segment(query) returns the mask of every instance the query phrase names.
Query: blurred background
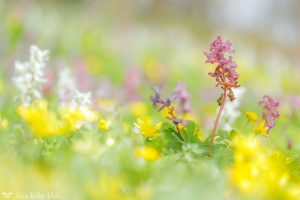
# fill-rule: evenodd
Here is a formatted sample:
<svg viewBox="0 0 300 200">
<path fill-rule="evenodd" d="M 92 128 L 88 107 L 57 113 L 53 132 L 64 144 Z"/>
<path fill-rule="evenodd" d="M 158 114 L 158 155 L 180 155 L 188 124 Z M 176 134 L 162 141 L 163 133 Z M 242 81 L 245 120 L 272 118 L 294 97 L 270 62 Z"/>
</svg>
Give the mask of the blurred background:
<svg viewBox="0 0 300 200">
<path fill-rule="evenodd" d="M 206 62 L 203 52 L 208 50 L 210 44 L 218 35 L 222 35 L 223 39 L 232 41 L 235 52 L 233 59 L 238 65 L 240 75 L 239 84 L 247 90 L 241 101 L 242 111 L 254 111 L 261 114 L 261 109 L 257 104 L 263 95 L 270 95 L 280 102 L 280 112 L 282 116 L 278 121 L 278 125 L 269 138 L 286 149 L 286 142 L 294 138 L 296 149 L 300 150 L 299 142 L 300 76 L 300 1 L 294 0 L 222 0 L 105 0 L 101 1 L 65 0 L 40 1 L 20 0 L 0 0 L 0 98 L 1 110 L 10 119 L 17 106 L 8 107 L 17 91 L 12 86 L 11 78 L 14 72 L 14 64 L 16 60 L 25 61 L 29 59 L 29 47 L 34 44 L 51 52 L 46 71 L 47 82 L 43 88 L 43 95 L 49 99 L 56 96 L 57 82 L 59 76 L 65 67 L 70 68 L 80 92 L 92 91 L 93 99 L 102 100 L 99 104 L 107 110 L 115 106 L 128 107 L 134 102 L 142 102 L 147 104 L 149 111 L 151 104 L 148 97 L 153 94 L 149 87 L 165 83 L 164 93 L 170 94 L 178 81 L 185 83 L 192 97 L 192 107 L 196 120 L 208 135 L 216 114 L 217 105 L 216 101 L 220 92 L 215 86 L 214 80 L 206 74 L 215 68 Z M 82 177 L 89 179 L 99 170 L 91 164 L 95 159 L 89 159 L 75 155 L 69 163 L 74 168 L 70 171 L 67 164 L 63 169 L 57 167 L 56 171 L 46 176 L 39 165 L 33 165 L 37 168 L 26 167 L 28 162 L 39 158 L 39 151 L 32 148 L 33 144 L 17 139 L 10 146 L 18 146 L 25 164 L 19 168 L 11 160 L 11 156 L 1 156 L 8 161 L 7 167 L 0 171 L 0 175 L 9 179 L 10 171 L 16 171 L 16 177 L 20 177 L 20 188 L 31 184 L 23 184 L 31 178 L 30 174 L 36 173 L 50 180 L 56 180 L 58 191 L 63 190 L 60 183 L 64 179 L 70 190 L 65 192 L 76 196 L 76 187 L 81 189 Z M 149 174 L 149 169 L 140 170 L 140 165 L 134 166 L 128 160 L 128 153 L 118 146 L 115 150 L 105 151 L 106 156 L 99 162 L 104 169 L 122 168 L 132 180 L 132 185 L 136 184 Z M 187 190 L 193 183 L 188 186 L 181 180 L 174 181 L 174 174 L 191 175 L 188 168 L 185 172 L 179 165 L 171 171 L 163 161 L 157 167 L 155 185 L 160 182 L 163 189 L 171 183 Z M 223 174 L 215 172 L 221 179 L 200 179 L 207 171 L 215 169 L 206 165 L 194 166 L 198 176 L 192 177 L 205 186 L 211 180 L 214 188 L 217 183 L 224 187 Z M 120 184 L 120 180 L 107 178 L 99 186 L 105 188 L 107 182 L 113 186 Z M 67 162 L 62 151 L 54 157 L 63 163 Z M 242 128 L 245 123 L 245 118 L 237 120 L 235 127 Z M 12 180 L 2 184 L 14 189 L 16 181 Z M 170 182 L 160 180 L 162 168 Z M 116 165 L 119 153 L 125 165 Z M 130 118 L 127 122 L 132 125 L 136 118 L 128 115 L 125 119 Z M 126 135 L 124 145 L 132 145 Z M 170 185 L 168 191 L 175 196 Z M 147 193 L 147 188 L 141 188 L 141 191 Z M 138 113 L 143 110 L 137 106 Z M 17 125 L 16 132 L 21 132 Z M 11 170 L 14 165 L 17 170 Z M 199 192 L 196 187 L 193 192 Z M 93 138 L 89 143 L 94 144 Z M 17 116 L 14 120 L 19 122 Z M 118 134 L 124 132 L 117 130 Z M 67 174 L 73 170 L 73 174 Z M 40 188 L 46 188 L 41 184 Z M 97 187 L 91 190 L 97 191 Z M 88 142 L 84 141 L 83 146 Z"/>
<path fill-rule="evenodd" d="M 50 50 L 47 91 L 50 95 L 53 90 L 52 86 L 62 68 L 67 66 L 74 69 L 74 74 L 82 91 L 93 90 L 96 96 L 111 98 L 125 99 L 131 101 L 147 100 L 151 90 L 144 89 L 163 82 L 168 89 L 173 88 L 178 81 L 184 82 L 193 96 L 193 103 L 200 112 L 208 112 L 207 105 L 214 107 L 218 92 L 214 87 L 214 83 L 206 74 L 214 68 L 206 63 L 203 52 L 207 50 L 211 41 L 218 35 L 222 35 L 225 40 L 230 39 L 236 52 L 233 59 L 239 64 L 240 84 L 248 90 L 244 102 L 257 108 L 256 102 L 265 94 L 271 94 L 280 99 L 283 104 L 282 108 L 289 112 L 289 107 L 299 107 L 300 102 L 299 98 L 300 88 L 298 82 L 300 71 L 299 63 L 300 41 L 299 37 L 300 29 L 299 15 L 300 3 L 295 0 L 278 1 L 280 0 L 246 0 L 242 1 L 232 0 L 223 1 L 211 0 L 198 1 L 194 0 L 135 0 L 97 1 L 8 1 L 0 0 L 0 56 L 1 60 L 0 67 L 2 80 L 8 79 L 12 74 L 15 60 L 26 60 L 28 56 L 28 49 L 31 44 L 36 44 L 41 48 Z M 199 105 L 199 101 L 203 103 L 204 106 Z"/>
<path fill-rule="evenodd" d="M 93 66 L 87 66 L 98 74 L 105 74 L 105 66 L 110 65 L 105 62 L 112 62 L 110 66 L 116 71 L 118 82 L 125 77 L 124 69 L 133 66 L 140 67 L 146 58 L 153 59 L 162 64 L 164 69 L 168 67 L 171 62 L 183 68 L 195 63 L 193 59 L 197 60 L 199 68 L 204 67 L 202 62 L 203 58 L 202 52 L 206 49 L 211 40 L 220 34 L 234 42 L 234 46 L 237 51 L 236 59 L 241 59 L 240 65 L 242 70 L 255 67 L 267 69 L 269 73 L 280 70 L 287 71 L 290 65 L 295 71 L 299 64 L 299 31 L 300 27 L 299 16 L 300 3 L 295 0 L 278 1 L 280 0 L 267 0 L 263 1 L 255 0 L 238 1 L 234 0 L 221 1 L 215 0 L 209 1 L 203 0 L 199 1 L 191 0 L 182 1 L 178 0 L 135 0 L 99 1 L 1 1 L 1 58 L 9 63 L 16 54 L 25 54 L 20 50 L 33 43 L 52 51 L 52 57 L 60 57 L 63 62 L 71 62 L 76 59 L 94 59 Z M 182 64 L 173 60 L 181 59 Z"/>
</svg>

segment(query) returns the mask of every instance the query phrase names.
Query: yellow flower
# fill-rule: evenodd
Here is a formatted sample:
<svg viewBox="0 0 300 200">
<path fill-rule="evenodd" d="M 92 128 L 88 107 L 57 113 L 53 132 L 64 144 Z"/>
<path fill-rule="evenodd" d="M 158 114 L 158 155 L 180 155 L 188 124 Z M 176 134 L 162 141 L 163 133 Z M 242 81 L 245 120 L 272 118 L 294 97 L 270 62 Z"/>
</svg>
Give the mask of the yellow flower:
<svg viewBox="0 0 300 200">
<path fill-rule="evenodd" d="M 253 112 L 246 112 L 246 116 L 248 119 L 249 120 L 255 122 L 259 120 L 259 118 L 257 114 Z"/>
<path fill-rule="evenodd" d="M 158 151 L 155 149 L 150 147 L 144 146 L 146 147 L 138 147 L 134 149 L 134 154 L 136 157 L 143 158 L 145 160 L 149 161 L 153 161 L 158 159 L 160 155 Z"/>
<path fill-rule="evenodd" d="M 251 137 L 238 136 L 237 135 L 233 141 L 232 145 L 235 151 L 235 159 L 238 159 L 235 161 L 240 161 L 242 157 L 241 155 L 242 155 L 246 158 L 249 155 L 255 154 L 261 151 L 261 147 L 259 142 L 257 138 L 252 135 Z"/>
<path fill-rule="evenodd" d="M 262 119 L 260 123 L 259 121 L 259 124 L 255 126 L 252 130 L 257 134 L 262 134 L 260 135 L 268 136 L 267 132 L 268 128 L 269 127 L 265 127 L 265 121 L 263 120 Z"/>
<path fill-rule="evenodd" d="M 72 131 L 75 131 L 81 128 L 82 125 L 87 122 L 92 122 L 96 120 L 97 119 L 97 115 L 88 107 L 74 107 L 69 105 L 61 108 L 60 109 L 61 116 L 66 123 L 68 123 L 69 127 Z"/>
<path fill-rule="evenodd" d="M 111 121 L 109 120 L 100 120 L 98 124 L 99 129 L 103 131 L 108 131 L 111 125 Z"/>
<path fill-rule="evenodd" d="M 55 135 L 62 135 L 67 133 L 71 131 L 69 127 L 65 121 L 59 119 L 55 113 L 51 111 L 48 110 L 48 105 L 46 101 L 40 100 L 39 101 L 35 101 L 35 102 L 28 106 L 20 106 L 17 111 L 20 116 L 26 121 L 34 135 L 37 137 L 41 137 L 42 138 Z"/>
<path fill-rule="evenodd" d="M 140 133 L 146 137 L 151 138 L 155 138 L 160 136 L 159 131 L 162 125 L 162 123 L 158 123 L 154 125 L 151 120 L 152 119 L 146 118 L 145 120 L 137 119 L 137 123 L 135 123 L 135 127 L 139 130 Z"/>
<path fill-rule="evenodd" d="M 273 152 L 265 146 L 263 146 L 255 136 L 249 137 L 238 136 L 234 141 L 233 145 L 234 149 L 234 160 L 233 164 L 228 171 L 229 173 L 229 178 L 230 182 L 234 188 L 241 192 L 241 195 L 247 197 L 256 197 L 259 199 L 298 199 L 292 197 L 291 191 L 289 191 L 292 179 L 289 170 L 289 158 L 285 156 L 285 154 L 278 152 Z"/>
</svg>

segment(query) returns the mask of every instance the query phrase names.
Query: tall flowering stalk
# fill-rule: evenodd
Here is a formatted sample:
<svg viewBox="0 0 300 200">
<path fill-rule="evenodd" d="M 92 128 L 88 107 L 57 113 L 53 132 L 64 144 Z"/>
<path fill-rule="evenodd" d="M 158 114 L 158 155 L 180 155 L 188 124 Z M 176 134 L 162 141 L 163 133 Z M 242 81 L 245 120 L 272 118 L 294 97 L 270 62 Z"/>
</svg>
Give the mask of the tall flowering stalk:
<svg viewBox="0 0 300 200">
<path fill-rule="evenodd" d="M 152 106 L 159 112 L 163 110 L 163 109 L 167 109 L 168 115 L 166 118 L 172 122 L 175 125 L 176 129 L 176 133 L 178 137 L 182 140 L 184 140 L 183 139 L 180 134 L 180 130 L 179 126 L 182 125 L 184 126 L 185 125 L 185 121 L 184 120 L 177 117 L 175 113 L 175 109 L 173 105 L 172 104 L 172 98 L 170 97 L 168 97 L 165 99 L 161 97 L 161 92 L 160 92 L 163 86 L 163 85 L 158 86 L 160 87 L 156 87 L 152 88 L 155 93 L 155 96 L 151 96 L 150 99 L 152 102 Z"/>
<path fill-rule="evenodd" d="M 238 65 L 233 61 L 231 56 L 226 55 L 230 53 L 234 53 L 234 51 L 231 47 L 232 43 L 229 41 L 223 42 L 222 37 L 218 36 L 211 44 L 208 52 L 204 52 L 204 54 L 207 58 L 206 63 L 217 64 L 214 72 L 210 72 L 208 75 L 216 79 L 216 87 L 220 87 L 223 91 L 217 101 L 220 107 L 216 118 L 211 136 L 210 143 L 210 153 L 213 149 L 214 140 L 219 121 L 220 118 L 225 105 L 226 100 L 227 96 L 232 103 L 236 99 L 232 88 L 238 88 L 239 86 L 238 81 L 239 75 L 236 71 Z"/>
<path fill-rule="evenodd" d="M 27 105 L 31 104 L 34 99 L 40 99 L 42 96 L 40 92 L 42 84 L 46 81 L 43 71 L 46 65 L 46 62 L 48 59 L 49 50 L 40 50 L 37 46 L 33 45 L 30 48 L 30 60 L 26 62 L 21 62 L 17 61 L 15 64 L 15 72 L 13 80 L 20 93 L 19 97 L 23 105 Z"/>
<path fill-rule="evenodd" d="M 278 111 L 277 111 L 279 104 L 279 103 L 272 99 L 272 97 L 265 95 L 261 101 L 259 101 L 259 105 L 260 105 L 263 107 L 264 111 L 262 114 L 263 118 L 265 122 L 264 126 L 267 128 L 267 134 L 275 125 L 275 121 L 280 115 Z"/>
</svg>

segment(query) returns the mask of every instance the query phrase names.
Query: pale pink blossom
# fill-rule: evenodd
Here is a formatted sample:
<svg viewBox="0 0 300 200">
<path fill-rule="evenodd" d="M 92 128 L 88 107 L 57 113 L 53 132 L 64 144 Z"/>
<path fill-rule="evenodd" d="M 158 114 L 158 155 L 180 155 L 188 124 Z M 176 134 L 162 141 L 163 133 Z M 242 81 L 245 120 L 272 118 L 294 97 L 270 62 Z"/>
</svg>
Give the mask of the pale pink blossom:
<svg viewBox="0 0 300 200">
<path fill-rule="evenodd" d="M 265 127 L 268 127 L 267 133 L 268 132 L 275 126 L 275 121 L 280 115 L 278 111 L 279 103 L 272 99 L 272 97 L 265 95 L 261 101 L 259 101 L 259 104 L 263 107 L 264 111 L 262 114 L 265 121 Z"/>
</svg>

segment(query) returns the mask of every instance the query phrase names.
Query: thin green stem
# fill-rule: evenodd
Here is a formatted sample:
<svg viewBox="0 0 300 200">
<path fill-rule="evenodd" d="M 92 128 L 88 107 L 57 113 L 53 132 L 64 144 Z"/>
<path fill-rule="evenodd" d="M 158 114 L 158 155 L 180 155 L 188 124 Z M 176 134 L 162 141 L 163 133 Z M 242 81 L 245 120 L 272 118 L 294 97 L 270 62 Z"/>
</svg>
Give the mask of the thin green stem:
<svg viewBox="0 0 300 200">
<path fill-rule="evenodd" d="M 178 124 L 177 124 L 173 122 L 174 126 L 175 124 L 176 129 L 176 133 L 180 140 L 183 141 L 184 140 L 181 135 L 180 132 L 180 130 Z M 173 117 L 171 118 L 176 118 L 176 117 L 173 112 L 173 111 L 170 107 L 170 106 L 167 107 L 169 111 L 169 114 Z"/>
<path fill-rule="evenodd" d="M 219 120 L 220 118 L 225 105 L 227 94 L 226 90 L 224 90 L 223 96 L 223 100 L 221 104 L 220 108 L 218 112 L 217 117 L 215 121 L 213 129 L 210 140 L 209 154 L 212 155 L 213 153 L 214 137 L 215 139 L 216 131 L 218 126 Z"/>
</svg>

